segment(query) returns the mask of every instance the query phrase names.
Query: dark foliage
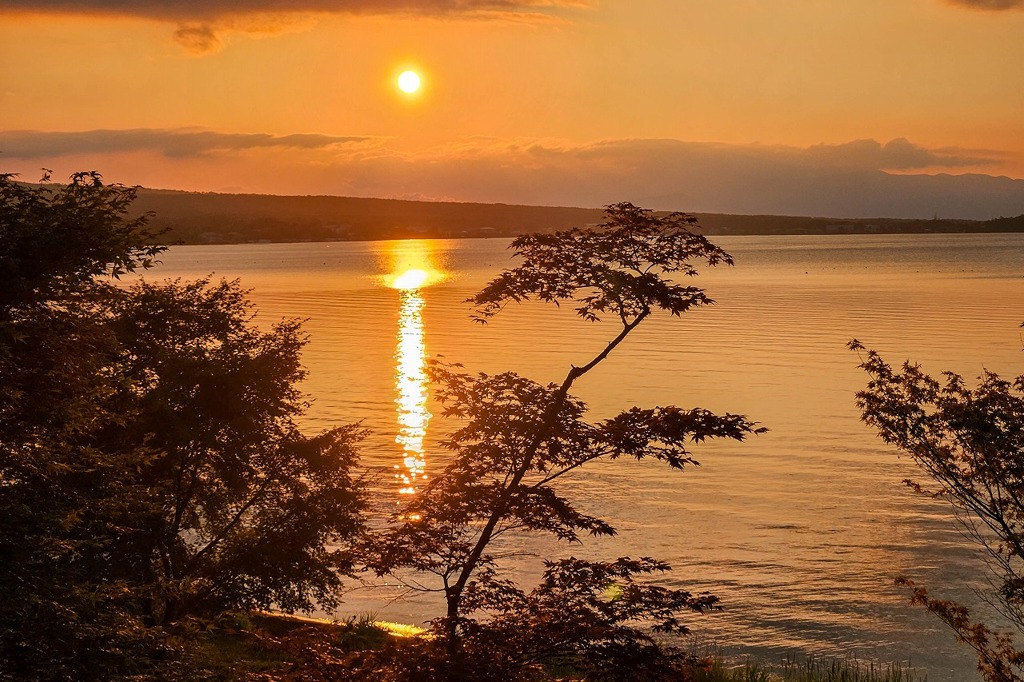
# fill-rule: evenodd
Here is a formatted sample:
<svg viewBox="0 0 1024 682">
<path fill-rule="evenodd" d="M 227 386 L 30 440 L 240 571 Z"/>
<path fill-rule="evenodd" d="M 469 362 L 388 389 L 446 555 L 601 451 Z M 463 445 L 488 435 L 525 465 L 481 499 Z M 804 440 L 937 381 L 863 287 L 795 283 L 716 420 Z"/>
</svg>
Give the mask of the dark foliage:
<svg viewBox="0 0 1024 682">
<path fill-rule="evenodd" d="M 252 312 L 237 284 L 200 282 L 116 287 L 101 279 L 148 266 L 160 251 L 143 219 L 125 219 L 134 190 L 103 184 L 97 174 L 79 174 L 64 188 L 29 187 L 0 175 L 0 467 L 0 669 L 4 676 L 17 679 L 107 679 L 133 674 L 174 678 L 181 638 L 165 625 L 187 614 L 211 615 L 226 607 L 279 607 L 290 610 L 335 604 L 339 573 L 350 566 L 333 542 L 350 536 L 359 528 L 360 488 L 350 475 L 359 429 L 345 427 L 306 438 L 293 423 L 305 405 L 294 384 L 304 375 L 297 358 L 305 340 L 295 322 L 286 321 L 263 333 L 252 326 Z"/>
<path fill-rule="evenodd" d="M 522 679 L 542 674 L 546 668 L 574 670 L 579 676 L 594 680 L 639 680 L 674 679 L 692 659 L 658 641 L 658 633 L 686 634 L 690 631 L 678 618 L 685 611 L 701 613 L 716 606 L 718 598 L 637 582 L 636 577 L 670 570 L 669 565 L 647 558 L 636 560 L 623 558 L 610 562 L 596 562 L 573 558 L 547 562 L 542 582 L 527 594 L 510 581 L 498 579 L 493 569 L 484 569 L 468 587 L 464 604 L 467 611 L 491 614 L 484 624 L 467 618 L 461 625 L 464 645 L 476 669 L 490 665 L 494 676 L 509 675 Z"/>
<path fill-rule="evenodd" d="M 496 314 L 505 304 L 533 299 L 556 303 L 571 301 L 579 317 L 594 321 L 607 314 L 620 319 L 625 327 L 642 319 L 657 308 L 677 316 L 693 307 L 713 302 L 701 288 L 676 283 L 670 278 L 680 275 L 691 277 L 698 275 L 697 263 L 703 262 L 710 266 L 733 263 L 729 255 L 704 237 L 688 230 L 697 223 L 693 216 L 679 213 L 658 217 L 652 212 L 625 202 L 607 207 L 606 220 L 598 230 L 578 228 L 549 234 L 526 234 L 513 241 L 511 248 L 524 260 L 520 265 L 503 273 L 470 300 L 478 309 L 479 319 L 483 320 Z"/>
<path fill-rule="evenodd" d="M 140 268 L 151 267 L 155 259 L 166 247 L 156 244 L 158 234 L 147 228 L 149 215 L 128 219 L 125 214 L 138 193 L 135 188 L 103 184 L 100 175 L 94 172 L 74 173 L 69 184 L 51 190 L 18 183 L 11 174 L 0 174 L 0 202 L 4 208 L 0 215 L 0 308 L 8 309 L 19 304 L 51 298 L 61 293 L 73 293 L 90 284 L 95 276 L 104 274 L 116 277 Z"/>
<path fill-rule="evenodd" d="M 131 384 L 119 407 L 134 414 L 131 421 L 106 433 L 105 451 L 140 444 L 149 452 L 138 476 L 148 495 L 160 498 L 159 516 L 120 536 L 126 560 L 113 563 L 131 571 L 132 579 L 148 584 L 154 577 L 161 587 L 150 615 L 156 621 L 171 620 L 185 613 L 231 608 L 268 608 L 273 604 L 286 611 L 309 610 L 317 603 L 336 606 L 337 572 L 350 569 L 341 551 L 327 549 L 332 538 L 350 536 L 359 528 L 359 500 L 350 470 L 355 462 L 354 444 L 361 432 L 353 427 L 343 427 L 308 438 L 299 432 L 293 420 L 306 407 L 295 385 L 304 375 L 298 360 L 303 341 L 297 321 L 283 321 L 264 334 L 251 326 L 248 304 L 237 284 L 200 282 L 136 286 L 114 306 L 112 324 L 121 341 L 123 373 Z M 130 568 L 132 558 L 142 563 Z"/>
<path fill-rule="evenodd" d="M 1024 634 L 1024 376 L 1008 381 L 989 371 L 982 375 L 977 386 L 970 388 L 960 375 L 946 372 L 941 381 L 928 375 L 917 364 L 905 363 L 897 369 L 886 363 L 877 352 L 867 350 L 855 340 L 850 349 L 867 353 L 860 366 L 871 376 L 867 389 L 856 395 L 865 422 L 876 428 L 883 439 L 911 456 L 931 481 L 927 482 L 905 481 L 913 490 L 949 501 L 964 532 L 983 548 L 989 560 L 993 587 L 992 602 L 1015 627 L 1017 635 Z M 1024 654 L 1016 646 L 1013 633 L 1001 633 L 973 620 L 967 609 L 960 604 L 930 597 L 927 591 L 904 577 L 899 582 L 912 588 L 914 602 L 923 605 L 953 629 L 959 639 L 977 651 L 980 671 L 988 682 L 1016 682 L 1024 679 Z"/>
<path fill-rule="evenodd" d="M 571 367 L 561 385 L 541 385 L 512 373 L 471 376 L 450 365 L 434 364 L 430 370 L 445 416 L 465 421 L 442 445 L 451 452 L 450 464 L 401 511 L 392 527 L 373 537 L 371 562 L 380 575 L 410 569 L 435 576 L 448 605 L 445 617 L 437 622 L 435 649 L 445 653 L 440 667 L 450 679 L 528 678 L 542 662 L 568 661 L 592 679 L 661 679 L 655 669 L 676 670 L 677 656 L 637 627 L 655 622 L 666 630 L 683 631 L 675 615 L 682 610 L 702 611 L 715 605 L 715 598 L 639 584 L 632 577 L 669 568 L 653 560 L 600 562 L 570 560 L 550 563 L 541 585 L 528 594 L 499 577 L 500 563 L 509 535 L 536 531 L 577 543 L 586 535 L 611 535 L 616 531 L 605 521 L 583 512 L 561 489 L 560 484 L 581 466 L 598 459 L 656 459 L 675 469 L 694 464 L 690 446 L 710 438 L 742 439 L 761 430 L 745 417 L 677 407 L 635 408 L 600 423 L 585 422 L 586 405 L 568 393 L 574 382 L 595 367 L 656 309 L 675 315 L 712 302 L 700 288 L 678 284 L 671 277 L 697 275 L 697 263 L 731 263 L 731 258 L 704 238 L 687 230 L 695 221 L 682 213 L 660 217 L 626 203 L 608 207 L 607 222 L 597 229 L 518 237 L 512 245 L 522 264 L 501 274 L 472 300 L 483 322 L 508 303 L 530 300 L 572 304 L 580 317 L 593 322 L 607 316 L 619 321 L 619 332 L 608 345 L 584 365 Z M 616 598 L 601 596 L 621 582 Z"/>
</svg>

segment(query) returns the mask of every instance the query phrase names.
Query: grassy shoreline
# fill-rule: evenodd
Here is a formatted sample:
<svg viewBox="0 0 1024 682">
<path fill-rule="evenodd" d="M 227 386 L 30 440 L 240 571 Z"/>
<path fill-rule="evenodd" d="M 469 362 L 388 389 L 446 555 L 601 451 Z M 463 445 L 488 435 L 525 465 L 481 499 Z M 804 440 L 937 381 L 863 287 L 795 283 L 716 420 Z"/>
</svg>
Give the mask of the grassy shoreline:
<svg viewBox="0 0 1024 682">
<path fill-rule="evenodd" d="M 403 647 L 427 633 L 416 626 L 376 620 L 371 614 L 339 621 L 255 611 L 227 614 L 215 623 L 195 624 L 192 633 L 199 645 L 198 663 L 216 680 L 251 680 L 320 679 L 318 672 L 323 664 L 316 657 L 329 659 L 334 670 L 345 667 L 347 659 L 355 666 L 367 653 L 389 651 L 399 653 Z M 854 658 L 840 659 L 810 656 L 774 662 L 729 659 L 713 653 L 695 654 L 689 673 L 680 682 L 927 682 L 927 677 L 900 663 L 883 664 L 860 661 Z M 572 669 L 548 670 L 550 680 L 574 680 Z"/>
</svg>

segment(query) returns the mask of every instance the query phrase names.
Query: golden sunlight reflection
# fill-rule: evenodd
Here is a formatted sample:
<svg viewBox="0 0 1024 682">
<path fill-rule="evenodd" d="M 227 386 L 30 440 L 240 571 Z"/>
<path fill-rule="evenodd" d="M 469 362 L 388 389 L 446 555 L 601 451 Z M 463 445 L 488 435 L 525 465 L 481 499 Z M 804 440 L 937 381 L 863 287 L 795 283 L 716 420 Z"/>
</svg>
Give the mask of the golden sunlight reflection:
<svg viewBox="0 0 1024 682">
<path fill-rule="evenodd" d="M 383 256 L 390 260 L 388 274 L 380 279 L 384 284 L 399 291 L 401 304 L 397 338 L 395 384 L 396 389 L 397 429 L 396 442 L 401 448 L 401 463 L 394 465 L 399 491 L 402 495 L 414 495 L 422 483 L 427 480 L 424 443 L 431 414 L 427 408 L 429 383 L 425 371 L 426 350 L 424 338 L 423 310 L 425 302 L 421 292 L 424 288 L 445 280 L 445 274 L 436 263 L 436 243 L 430 240 L 403 240 L 389 243 Z"/>
<path fill-rule="evenodd" d="M 416 290 L 422 287 L 429 277 L 429 275 L 425 270 L 419 269 L 411 269 L 404 272 L 395 278 L 393 282 L 394 287 L 401 290 Z"/>
<path fill-rule="evenodd" d="M 417 271 L 407 271 L 396 280 L 396 287 L 401 290 L 401 306 L 398 337 L 396 379 L 398 426 L 396 441 L 402 448 L 403 462 L 396 475 L 400 485 L 399 492 L 403 494 L 415 494 L 419 480 L 426 480 L 424 444 L 427 424 L 431 416 L 427 409 L 428 384 L 424 368 L 425 360 L 422 313 L 424 302 L 417 286 L 398 287 L 397 281 L 411 282 L 417 279 L 412 273 Z"/>
</svg>

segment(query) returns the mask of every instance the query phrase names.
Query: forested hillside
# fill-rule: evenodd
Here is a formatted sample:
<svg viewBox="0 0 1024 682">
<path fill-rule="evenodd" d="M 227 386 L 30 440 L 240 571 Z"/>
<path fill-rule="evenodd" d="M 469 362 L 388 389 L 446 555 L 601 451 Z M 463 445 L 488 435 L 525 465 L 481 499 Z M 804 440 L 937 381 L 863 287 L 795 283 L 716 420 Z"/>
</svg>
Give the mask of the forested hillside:
<svg viewBox="0 0 1024 682">
<path fill-rule="evenodd" d="M 170 240 L 186 243 L 284 242 L 416 238 L 501 237 L 596 224 L 601 221 L 602 209 L 421 201 L 323 196 L 283 196 L 244 194 L 223 194 L 141 189 L 134 209 L 154 212 L 153 227 L 170 229 Z M 823 217 L 697 214 L 705 234 L 822 234 L 958 232 L 1000 232 L 1024 230 L 1024 216 L 984 221 L 941 219 L 848 219 Z"/>
</svg>

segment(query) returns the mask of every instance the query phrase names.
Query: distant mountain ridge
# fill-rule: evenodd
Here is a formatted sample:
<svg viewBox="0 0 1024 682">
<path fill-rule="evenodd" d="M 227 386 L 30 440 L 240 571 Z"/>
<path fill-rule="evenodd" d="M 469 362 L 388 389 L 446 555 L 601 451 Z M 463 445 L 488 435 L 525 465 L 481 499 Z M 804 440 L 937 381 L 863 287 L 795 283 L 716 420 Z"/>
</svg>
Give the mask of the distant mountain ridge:
<svg viewBox="0 0 1024 682">
<path fill-rule="evenodd" d="M 602 208 L 555 207 L 501 204 L 438 202 L 328 196 L 292 196 L 204 193 L 169 190 L 140 189 L 134 210 L 154 212 L 153 226 L 170 228 L 169 239 L 186 244 L 211 243 L 280 242 L 424 238 L 505 237 L 528 232 L 541 232 L 599 223 L 603 218 Z M 705 234 L 811 234 L 963 232 L 1024 232 L 1024 216 L 983 221 L 937 218 L 928 220 L 887 218 L 855 219 L 792 216 L 695 213 Z"/>
</svg>

